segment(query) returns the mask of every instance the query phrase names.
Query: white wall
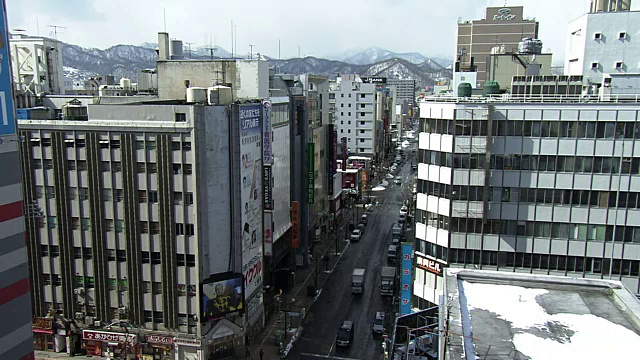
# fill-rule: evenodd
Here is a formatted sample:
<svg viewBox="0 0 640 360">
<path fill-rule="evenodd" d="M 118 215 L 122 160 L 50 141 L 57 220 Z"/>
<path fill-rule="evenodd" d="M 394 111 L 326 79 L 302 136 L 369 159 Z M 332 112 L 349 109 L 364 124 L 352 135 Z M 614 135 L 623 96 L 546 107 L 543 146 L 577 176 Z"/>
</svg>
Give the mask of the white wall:
<svg viewBox="0 0 640 360">
<path fill-rule="evenodd" d="M 272 196 L 274 203 L 273 219 L 274 225 L 273 232 L 273 238 L 274 244 L 291 226 L 290 207 L 291 201 L 290 186 L 290 173 L 291 169 L 289 125 L 285 125 L 273 129 L 273 138 L 272 142 L 274 161 L 272 168 L 273 184 Z"/>
<path fill-rule="evenodd" d="M 238 98 L 265 98 L 269 97 L 269 69 L 267 61 L 249 60 L 237 62 L 237 79 L 235 84 L 239 84 L 237 95 Z"/>
<path fill-rule="evenodd" d="M 586 14 L 572 21 L 568 24 L 566 36 L 567 37 L 565 53 L 565 60 L 564 75 L 582 75 L 582 71 L 584 62 L 585 38 L 587 19 L 588 17 Z"/>
</svg>

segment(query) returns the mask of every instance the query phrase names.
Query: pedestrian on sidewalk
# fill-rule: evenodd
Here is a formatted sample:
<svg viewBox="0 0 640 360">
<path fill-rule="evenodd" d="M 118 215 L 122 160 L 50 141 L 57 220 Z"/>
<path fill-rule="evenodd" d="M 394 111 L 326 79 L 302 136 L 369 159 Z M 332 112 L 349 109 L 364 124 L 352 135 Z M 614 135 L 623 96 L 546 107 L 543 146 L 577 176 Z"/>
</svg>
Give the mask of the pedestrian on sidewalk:
<svg viewBox="0 0 640 360">
<path fill-rule="evenodd" d="M 262 347 L 259 354 L 259 356 L 260 360 L 263 360 L 264 353 Z"/>
</svg>

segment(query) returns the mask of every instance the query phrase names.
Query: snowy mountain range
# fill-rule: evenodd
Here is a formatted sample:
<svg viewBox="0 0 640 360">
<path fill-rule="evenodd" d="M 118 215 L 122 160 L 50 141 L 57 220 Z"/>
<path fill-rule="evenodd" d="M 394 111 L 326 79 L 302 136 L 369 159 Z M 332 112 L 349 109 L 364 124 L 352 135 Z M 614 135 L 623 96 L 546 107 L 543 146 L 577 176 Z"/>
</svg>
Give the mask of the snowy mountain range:
<svg viewBox="0 0 640 360">
<path fill-rule="evenodd" d="M 450 78 L 451 72 L 441 60 L 429 58 L 417 53 L 408 53 L 400 54 L 380 48 L 370 48 L 357 52 L 352 52 L 341 61 L 310 57 L 279 60 L 263 56 L 271 65 L 276 67 L 278 72 L 295 74 L 312 73 L 323 75 L 334 78 L 339 74 L 355 73 L 362 75 L 383 76 L 391 78 L 410 79 L 415 79 L 420 87 L 431 86 L 440 78 Z M 95 74 L 112 74 L 117 79 L 125 77 L 135 80 L 137 72 L 143 69 L 155 67 L 157 43 L 144 43 L 138 46 L 134 45 L 118 45 L 105 49 L 85 48 L 67 43 L 63 48 L 63 62 L 65 75 L 77 81 L 81 81 Z M 232 57 L 229 52 L 222 48 L 197 47 L 190 50 L 187 46 L 184 50 L 185 57 L 194 59 L 227 58 Z"/>
</svg>

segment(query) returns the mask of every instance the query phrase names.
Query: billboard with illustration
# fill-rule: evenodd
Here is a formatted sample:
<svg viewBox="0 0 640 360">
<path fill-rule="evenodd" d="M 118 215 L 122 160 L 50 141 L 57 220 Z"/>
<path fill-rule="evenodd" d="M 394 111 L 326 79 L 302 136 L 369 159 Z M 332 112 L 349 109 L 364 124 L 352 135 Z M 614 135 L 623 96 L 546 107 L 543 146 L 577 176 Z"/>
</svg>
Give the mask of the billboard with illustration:
<svg viewBox="0 0 640 360">
<path fill-rule="evenodd" d="M 243 275 L 239 274 L 230 274 L 210 279 L 202 283 L 202 310 L 203 314 L 202 319 L 208 321 L 218 319 L 227 315 L 244 313 Z"/>
<path fill-rule="evenodd" d="M 13 105 L 12 79 L 9 53 L 8 32 L 7 28 L 5 2 L 1 0 L 0 27 L 0 117 L 0 135 L 8 135 L 15 134 L 16 130 L 15 119 L 15 110 Z"/>
<path fill-rule="evenodd" d="M 261 114 L 262 103 L 257 104 L 245 105 L 239 105 L 240 154 L 241 200 L 241 214 L 242 250 L 242 271 L 244 276 L 245 298 L 247 299 L 259 288 L 262 283 L 263 206 L 262 187 L 263 172 L 262 165 L 262 127 Z"/>
</svg>

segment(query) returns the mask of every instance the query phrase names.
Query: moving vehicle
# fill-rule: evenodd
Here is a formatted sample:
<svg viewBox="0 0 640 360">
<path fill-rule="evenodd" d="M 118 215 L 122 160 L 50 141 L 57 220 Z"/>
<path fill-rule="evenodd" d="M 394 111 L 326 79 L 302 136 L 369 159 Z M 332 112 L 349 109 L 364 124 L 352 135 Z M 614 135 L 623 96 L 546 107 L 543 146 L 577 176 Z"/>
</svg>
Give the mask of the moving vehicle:
<svg viewBox="0 0 640 360">
<path fill-rule="evenodd" d="M 359 241 L 362 235 L 362 231 L 359 229 L 354 229 L 351 234 L 350 236 L 350 240 L 353 242 L 355 242 Z"/>
<path fill-rule="evenodd" d="M 361 235 L 364 234 L 366 226 L 366 224 L 362 222 L 360 222 L 357 226 L 357 228 L 361 231 Z"/>
<path fill-rule="evenodd" d="M 354 325 L 352 321 L 347 321 L 342 322 L 343 323 L 339 329 L 336 339 L 336 344 L 339 346 L 349 346 L 353 339 L 354 329 Z"/>
<path fill-rule="evenodd" d="M 415 164 L 414 163 L 411 167 L 412 170 L 415 171 L 417 170 L 417 165 Z"/>
<path fill-rule="evenodd" d="M 404 205 L 400 208 L 399 213 L 401 215 L 406 215 L 408 211 L 408 209 L 406 205 Z"/>
<path fill-rule="evenodd" d="M 382 296 L 393 296 L 394 292 L 395 279 L 396 275 L 396 268 L 394 267 L 384 266 L 386 267 L 382 267 L 381 274 L 381 279 L 380 292 Z"/>
<path fill-rule="evenodd" d="M 351 288 L 353 293 L 361 294 L 362 293 L 364 288 L 365 274 L 365 269 L 361 268 L 356 268 L 353 270 L 352 277 Z"/>
<path fill-rule="evenodd" d="M 393 263 L 397 261 L 397 245 L 393 244 L 391 245 L 389 245 L 387 252 L 387 262 L 389 263 Z"/>
<path fill-rule="evenodd" d="M 368 222 L 368 214 L 364 213 L 365 214 L 362 214 L 360 218 L 360 222 L 365 224 L 365 226 Z"/>
<path fill-rule="evenodd" d="M 394 181 L 395 184 L 400 185 L 402 182 L 402 178 L 401 176 L 397 176 Z"/>
<path fill-rule="evenodd" d="M 374 319 L 373 326 L 372 330 L 374 334 L 383 334 L 385 329 L 384 326 L 385 320 L 385 316 L 384 312 L 376 312 Z"/>
</svg>

